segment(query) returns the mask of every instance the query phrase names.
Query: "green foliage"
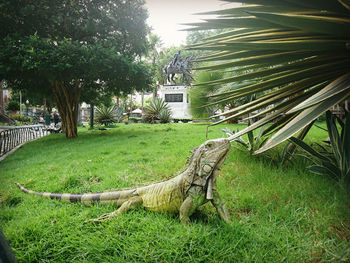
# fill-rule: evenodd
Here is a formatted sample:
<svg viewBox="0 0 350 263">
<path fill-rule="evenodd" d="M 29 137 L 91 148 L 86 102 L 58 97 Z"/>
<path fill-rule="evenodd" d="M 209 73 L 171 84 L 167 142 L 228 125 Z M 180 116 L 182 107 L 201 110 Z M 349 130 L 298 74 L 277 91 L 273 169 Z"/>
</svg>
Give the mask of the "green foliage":
<svg viewBox="0 0 350 263">
<path fill-rule="evenodd" d="M 6 110 L 8 111 L 15 112 L 20 110 L 20 106 L 19 102 L 14 100 L 10 100 L 8 104 L 6 106 Z"/>
<path fill-rule="evenodd" d="M 142 118 L 138 117 L 129 117 L 129 121 L 132 123 L 140 123 L 142 120 Z"/>
<path fill-rule="evenodd" d="M 112 2 L 100 1 L 91 1 L 71 2 L 68 4 L 58 0 L 45 0 L 40 2 L 23 2 L 19 0 L 6 0 L 1 2 L 1 22 L 3 26 L 0 32 L 1 39 L 5 36 L 9 36 L 17 38 L 21 36 L 27 36 L 36 34 L 40 37 L 49 37 L 50 39 L 59 41 L 65 39 L 69 39 L 75 41 L 84 41 L 88 44 L 102 43 L 106 47 L 112 48 L 114 44 L 119 51 L 127 56 L 135 54 L 141 54 L 145 51 L 146 45 L 146 36 L 148 32 L 146 22 L 147 12 L 144 6 L 144 0 L 139 0 L 127 1 L 117 0 Z M 25 50 L 30 54 L 35 54 L 35 49 L 29 47 Z M 75 64 L 61 64 L 65 68 Z"/>
<path fill-rule="evenodd" d="M 209 96 L 213 94 L 218 90 L 219 86 L 200 84 L 199 85 L 191 86 L 189 92 L 191 104 L 190 105 L 190 109 L 191 113 L 194 118 L 202 119 L 202 118 L 206 119 L 213 115 L 215 111 L 220 106 L 216 105 L 212 106 L 204 107 L 203 106 L 211 103 L 212 102 Z M 194 84 L 203 83 L 210 81 L 214 81 L 222 78 L 224 72 L 214 71 L 200 71 L 195 73 L 195 80 Z"/>
<path fill-rule="evenodd" d="M 17 181 L 34 190 L 50 192 L 70 192 L 75 193 L 103 191 L 107 189 L 140 186 L 166 179 L 183 168 L 192 146 L 198 146 L 206 140 L 203 124 L 135 124 L 131 125 L 119 125 L 115 128 L 102 131 L 79 128 L 79 139 L 65 140 L 64 134 L 54 134 L 26 144 L 0 163 L 0 226 L 20 262 L 232 262 L 349 262 L 349 197 L 330 178 L 310 173 L 305 168 L 306 164 L 300 162 L 290 167 L 277 167 L 261 159 L 252 158 L 247 152 L 232 150 L 221 170 L 221 175 L 217 179 L 217 187 L 232 216 L 233 225 L 223 224 L 211 204 L 206 205 L 192 217 L 189 226 L 183 226 L 176 216 L 137 209 L 102 224 L 82 224 L 87 220 L 116 210 L 116 206 L 108 205 L 85 206 L 79 203 L 69 203 L 32 196 L 21 192 L 13 182 Z M 312 139 L 320 140 L 327 134 L 319 129 L 312 128 L 308 135 Z M 223 133 L 213 128 L 208 135 L 208 139 L 220 138 Z M 224 124 L 218 128 L 242 129 L 243 125 Z"/>
<path fill-rule="evenodd" d="M 191 31 L 187 32 L 186 40 L 186 44 L 189 45 L 197 44 L 201 42 L 205 39 L 218 34 L 222 32 L 220 32 L 216 30 L 201 30 L 199 31 Z"/>
<path fill-rule="evenodd" d="M 161 123 L 169 123 L 171 120 L 171 111 L 168 109 L 162 109 L 161 111 L 160 109 L 159 115 L 159 119 Z"/>
<path fill-rule="evenodd" d="M 122 107 L 124 112 L 129 112 L 141 107 L 141 104 L 137 102 L 135 97 L 133 95 L 132 100 L 131 100 L 130 96 L 121 96 L 123 97 L 119 97 L 119 106 Z"/>
<path fill-rule="evenodd" d="M 238 7 L 206 13 L 219 16 L 217 18 L 209 19 L 202 23 L 192 23 L 192 30 L 229 29 L 232 30 L 207 38 L 205 42 L 189 46 L 194 50 L 208 50 L 213 53 L 196 60 L 199 62 L 211 62 L 213 64 L 197 67 L 198 70 L 225 70 L 229 74 L 220 80 L 210 81 L 197 85 L 217 85 L 228 86 L 230 90 L 222 89 L 210 97 L 218 103 L 225 102 L 253 94 L 257 95 L 255 100 L 226 111 L 220 115 L 227 117 L 222 122 L 257 111 L 256 115 L 250 117 L 264 117 L 260 120 L 233 136 L 238 136 L 263 126 L 271 121 L 275 121 L 275 128 L 270 134 L 270 139 L 255 153 L 260 153 L 274 147 L 286 140 L 305 127 L 332 106 L 342 101 L 350 96 L 350 50 L 349 45 L 350 23 L 348 18 L 350 14 L 350 9 L 347 1 L 305 1 L 301 0 L 289 1 L 267 0 L 260 1 L 248 0 L 242 0 L 243 6 L 237 0 Z"/>
<path fill-rule="evenodd" d="M 18 40 L 8 39 L 1 55 L 0 59 L 10 59 L 14 56 L 17 56 L 18 65 L 14 63 L 3 71 L 3 76 L 10 79 L 15 76 L 13 71 L 15 68 L 24 76 L 28 71 L 32 71 L 33 77 L 43 74 L 48 76 L 49 84 L 42 87 L 50 88 L 50 82 L 57 78 L 68 82 L 72 89 L 76 86 L 83 88 L 87 91 L 84 100 L 89 100 L 89 97 L 98 93 L 105 93 L 108 95 L 112 92 L 116 94 L 121 92 L 128 93 L 132 87 L 140 91 L 148 85 L 148 73 L 147 69 L 143 63 L 135 63 L 125 56 L 117 53 L 117 50 L 99 44 L 91 45 L 83 45 L 79 42 L 73 42 L 67 39 L 60 41 L 58 46 L 55 40 L 42 39 L 35 35 L 34 36 L 24 37 L 18 45 Z M 70 82 L 69 81 L 82 77 L 83 83 L 74 81 Z M 27 49 L 31 47 L 36 52 L 28 54 Z M 23 65 L 22 57 L 26 58 L 25 65 Z M 16 54 L 11 54 L 11 52 L 16 52 Z"/>
<path fill-rule="evenodd" d="M 151 74 L 153 78 L 152 88 L 155 88 L 156 86 L 157 81 L 161 83 L 164 83 L 165 78 L 164 76 L 163 69 L 159 62 L 160 57 L 162 52 L 161 51 L 163 43 L 162 42 L 161 38 L 157 35 L 151 32 L 148 36 L 148 42 L 146 58 L 148 60 L 150 68 Z"/>
<path fill-rule="evenodd" d="M 192 121 L 192 119 L 187 119 L 177 118 L 173 118 L 173 120 L 176 124 L 177 122 L 188 123 L 190 121 Z"/>
<path fill-rule="evenodd" d="M 23 122 L 30 122 L 31 120 L 31 118 L 29 117 L 18 114 L 15 114 L 11 116 L 12 118 L 18 121 Z"/>
<path fill-rule="evenodd" d="M 167 103 L 164 102 L 164 100 L 157 98 L 153 99 L 155 100 L 149 102 L 144 108 L 144 112 L 146 113 L 145 120 L 147 123 L 151 123 L 153 124 L 158 122 L 165 123 L 169 122 L 171 118 L 171 113 L 170 109 L 167 104 Z"/>
<path fill-rule="evenodd" d="M 30 105 L 43 106 L 44 102 L 45 101 L 48 112 L 52 112 L 51 111 L 55 104 L 52 89 L 48 89 L 50 84 L 47 79 L 41 78 L 36 79 L 13 79 L 7 81 L 8 88 L 11 89 L 11 99 L 19 101 L 20 97 L 20 91 L 22 96 L 22 100 L 24 103 L 27 99 Z"/>
<path fill-rule="evenodd" d="M 96 114 L 95 118 L 96 122 L 97 122 L 106 126 L 107 126 L 114 123 L 119 123 L 122 121 L 123 117 L 123 112 L 122 108 L 114 105 L 113 106 L 109 106 L 101 105 L 100 107 L 96 107 Z"/>
<path fill-rule="evenodd" d="M 320 149 L 313 148 L 301 140 L 293 137 L 289 139 L 294 143 L 302 148 L 310 157 L 313 161 L 314 165 L 308 167 L 312 172 L 324 175 L 329 175 L 349 185 L 350 183 L 350 113 L 346 112 L 344 121 L 338 118 L 329 111 L 327 111 L 326 114 L 327 130 L 328 128 L 329 139 L 324 146 L 318 144 Z M 340 129 L 340 133 L 336 121 L 337 119 Z"/>
</svg>

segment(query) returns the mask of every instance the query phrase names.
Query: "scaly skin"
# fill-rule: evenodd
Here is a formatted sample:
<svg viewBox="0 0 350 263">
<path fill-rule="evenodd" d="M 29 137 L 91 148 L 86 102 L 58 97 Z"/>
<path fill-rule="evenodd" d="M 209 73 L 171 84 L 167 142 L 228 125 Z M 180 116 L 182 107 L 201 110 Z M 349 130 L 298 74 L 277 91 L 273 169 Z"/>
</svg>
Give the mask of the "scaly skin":
<svg viewBox="0 0 350 263">
<path fill-rule="evenodd" d="M 147 186 L 128 189 L 112 190 L 103 192 L 82 194 L 67 194 L 38 192 L 26 189 L 18 183 L 16 183 L 20 189 L 24 192 L 50 198 L 72 202 L 81 202 L 85 204 L 91 204 L 95 202 L 108 203 L 113 203 L 120 207 L 116 211 L 103 215 L 99 218 L 88 220 L 91 222 L 99 222 L 126 212 L 129 209 L 142 206 L 148 210 L 159 212 L 179 213 L 181 222 L 185 224 L 189 222 L 189 218 L 198 207 L 210 201 L 216 209 L 220 218 L 226 222 L 230 222 L 230 216 L 221 199 L 216 189 L 216 178 L 222 165 L 228 154 L 230 147 L 230 142 L 226 139 L 217 139 L 207 141 L 195 149 L 190 157 L 185 169 L 169 180 L 157 183 L 151 184 Z"/>
</svg>

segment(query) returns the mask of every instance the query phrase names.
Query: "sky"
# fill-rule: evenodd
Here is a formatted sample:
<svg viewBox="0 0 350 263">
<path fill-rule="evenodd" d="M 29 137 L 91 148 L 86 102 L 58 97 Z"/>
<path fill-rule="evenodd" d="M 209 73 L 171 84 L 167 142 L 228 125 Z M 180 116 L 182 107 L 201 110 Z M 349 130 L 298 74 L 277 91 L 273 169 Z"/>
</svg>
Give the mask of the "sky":
<svg viewBox="0 0 350 263">
<path fill-rule="evenodd" d="M 185 43 L 187 31 L 178 31 L 187 27 L 179 24 L 183 23 L 200 22 L 202 18 L 210 18 L 215 16 L 210 16 L 192 15 L 195 13 L 225 9 L 233 6 L 232 5 L 218 0 L 146 0 L 146 6 L 150 15 L 147 22 L 153 29 L 154 33 L 161 37 L 164 47 L 168 47 L 174 45 L 186 44 Z"/>
</svg>

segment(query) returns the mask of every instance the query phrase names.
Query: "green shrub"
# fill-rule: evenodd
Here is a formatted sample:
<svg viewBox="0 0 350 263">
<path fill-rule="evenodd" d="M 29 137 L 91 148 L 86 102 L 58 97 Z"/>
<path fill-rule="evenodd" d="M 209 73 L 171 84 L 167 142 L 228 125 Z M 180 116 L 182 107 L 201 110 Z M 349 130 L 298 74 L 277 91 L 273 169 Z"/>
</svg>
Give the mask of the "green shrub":
<svg viewBox="0 0 350 263">
<path fill-rule="evenodd" d="M 247 134 L 248 139 L 246 142 L 241 136 L 235 139 L 232 141 L 236 142 L 241 145 L 250 152 L 251 156 L 258 149 L 266 142 L 267 138 L 263 138 L 264 130 L 265 126 L 262 126 L 257 136 L 254 136 L 253 131 L 249 131 Z M 239 132 L 239 130 L 235 131 L 230 131 L 230 130 L 226 128 L 227 129 L 221 129 L 221 131 L 223 131 L 227 137 L 230 137 Z M 250 126 L 250 121 L 248 121 L 248 126 Z"/>
<path fill-rule="evenodd" d="M 104 125 L 107 126 L 114 123 L 120 123 L 122 120 L 123 119 L 122 108 L 117 106 L 113 106 L 109 107 L 104 105 L 101 106 L 96 108 L 96 116 L 95 118 L 96 122 Z"/>
<path fill-rule="evenodd" d="M 131 123 L 137 123 L 141 122 L 142 119 L 139 117 L 130 117 L 129 120 Z"/>
<path fill-rule="evenodd" d="M 170 122 L 171 118 L 171 112 L 169 107 L 167 103 L 166 103 L 161 99 L 157 98 L 153 101 L 150 101 L 150 103 L 144 107 L 144 111 L 146 114 L 145 118 L 145 122 L 150 123 L 157 123 L 161 122 L 162 123 L 166 123 Z"/>
<path fill-rule="evenodd" d="M 30 122 L 31 120 L 31 118 L 29 117 L 18 114 L 15 114 L 11 117 L 14 119 L 21 122 Z"/>
<path fill-rule="evenodd" d="M 170 110 L 166 109 L 162 109 L 164 110 L 161 110 L 159 114 L 159 118 L 161 123 L 169 123 L 171 119 L 171 114 Z"/>
<path fill-rule="evenodd" d="M 7 112 L 8 111 L 15 112 L 20 110 L 20 106 L 19 102 L 14 100 L 10 100 L 6 107 Z"/>
<path fill-rule="evenodd" d="M 329 175 L 346 183 L 346 184 L 350 184 L 350 113 L 346 112 L 344 121 L 338 118 L 329 111 L 327 111 L 326 116 L 327 128 L 329 137 L 329 141 L 326 141 L 324 145 L 317 144 L 318 148 L 313 148 L 301 140 L 294 137 L 290 138 L 291 141 L 303 149 L 308 154 L 308 158 L 312 160 L 314 164 L 308 167 L 312 173 L 325 175 Z M 337 121 L 339 125 L 337 127 Z"/>
<path fill-rule="evenodd" d="M 173 121 L 177 123 L 177 122 L 181 122 L 180 121 L 184 123 L 189 123 L 187 122 L 192 121 L 192 119 L 188 119 L 174 118 Z"/>
</svg>

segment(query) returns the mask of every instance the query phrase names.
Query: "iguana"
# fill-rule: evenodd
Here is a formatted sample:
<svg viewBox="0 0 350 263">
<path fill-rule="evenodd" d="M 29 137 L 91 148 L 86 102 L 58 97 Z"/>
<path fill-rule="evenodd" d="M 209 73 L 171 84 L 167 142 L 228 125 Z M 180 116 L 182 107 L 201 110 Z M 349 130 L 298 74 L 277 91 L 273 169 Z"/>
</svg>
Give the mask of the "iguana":
<svg viewBox="0 0 350 263">
<path fill-rule="evenodd" d="M 38 192 L 26 189 L 18 183 L 16 183 L 21 190 L 26 193 L 34 194 L 53 199 L 63 200 L 73 202 L 81 202 L 86 204 L 90 204 L 95 202 L 110 203 L 116 204 L 119 208 L 115 211 L 111 213 L 105 214 L 98 218 L 89 220 L 91 222 L 96 222 L 105 220 L 120 214 L 124 213 L 131 208 L 142 206 L 148 210 L 159 212 L 164 212 L 179 213 L 181 222 L 185 224 L 189 221 L 189 216 L 200 206 L 210 201 L 216 209 L 220 218 L 226 222 L 230 222 L 230 216 L 221 199 L 216 189 L 216 178 L 222 165 L 228 154 L 230 147 L 230 141 L 223 138 L 221 139 L 209 140 L 193 150 L 184 169 L 174 177 L 166 181 L 155 183 L 145 186 L 127 189 L 111 190 L 103 192 L 80 194 L 56 193 Z"/>
</svg>

